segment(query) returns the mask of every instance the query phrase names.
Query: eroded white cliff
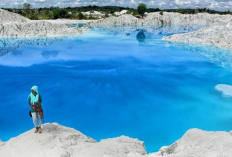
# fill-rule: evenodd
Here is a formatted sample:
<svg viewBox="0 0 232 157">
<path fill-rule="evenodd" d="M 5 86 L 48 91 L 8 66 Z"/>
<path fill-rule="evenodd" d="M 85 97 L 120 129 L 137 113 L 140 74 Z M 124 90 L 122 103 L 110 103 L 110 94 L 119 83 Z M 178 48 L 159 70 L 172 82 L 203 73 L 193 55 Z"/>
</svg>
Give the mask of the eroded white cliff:
<svg viewBox="0 0 232 157">
<path fill-rule="evenodd" d="M 33 129 L 26 132 L 22 134 L 17 137 L 11 139 L 0 146 L 0 157 L 13 157 L 17 156 L 30 157 L 74 157 L 101 157 L 105 156 L 116 157 L 140 157 L 146 154 L 146 152 L 142 142 L 125 136 L 121 136 L 116 138 L 106 139 L 98 142 L 91 138 L 86 136 L 80 132 L 71 128 L 65 127 L 60 125 L 56 123 L 47 123 L 42 126 L 44 132 L 40 134 L 39 133 L 35 134 Z"/>
<path fill-rule="evenodd" d="M 148 157 L 230 157 L 232 153 L 232 136 L 229 132 L 219 131 L 216 132 L 212 131 L 205 131 L 197 129 L 191 129 L 185 133 L 183 137 L 171 145 L 169 146 L 162 147 L 159 152 L 148 155 Z"/>
<path fill-rule="evenodd" d="M 143 142 L 126 136 L 120 136 L 120 137 L 104 139 L 99 142 L 89 137 L 74 129 L 62 126 L 56 123 L 47 123 L 42 126 L 43 130 L 43 133 L 34 133 L 34 129 L 28 131 L 6 142 L 0 141 L 0 157 L 13 157 L 17 156 L 30 157 L 86 157 L 152 157 L 208 157 L 217 156 L 230 157 L 232 153 L 232 137 L 231 133 L 223 131 L 205 131 L 198 129 L 191 129 L 186 132 L 181 139 L 178 140 L 169 146 L 163 146 L 159 152 L 147 154 Z"/>
<path fill-rule="evenodd" d="M 56 23 L 52 23 L 45 21 L 40 21 L 30 20 L 20 15 L 6 11 L 7 10 L 0 9 L 0 37 L 48 37 L 69 36 L 77 36 L 81 34 L 82 34 L 85 29 L 83 28 L 78 28 L 69 26 L 61 23 L 62 24 Z"/>
</svg>

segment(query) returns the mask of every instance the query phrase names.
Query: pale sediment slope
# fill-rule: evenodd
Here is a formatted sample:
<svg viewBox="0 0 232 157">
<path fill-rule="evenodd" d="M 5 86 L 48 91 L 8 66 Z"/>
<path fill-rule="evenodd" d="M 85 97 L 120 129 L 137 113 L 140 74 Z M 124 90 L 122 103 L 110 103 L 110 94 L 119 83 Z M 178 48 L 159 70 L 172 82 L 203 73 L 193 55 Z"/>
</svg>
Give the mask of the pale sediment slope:
<svg viewBox="0 0 232 157">
<path fill-rule="evenodd" d="M 204 13 L 194 14 L 186 14 L 174 13 L 164 12 L 162 16 L 159 12 L 155 12 L 153 13 L 148 13 L 145 18 L 141 19 L 137 18 L 132 15 L 127 14 L 116 17 L 112 16 L 107 18 L 95 21 L 92 22 L 92 26 L 102 26 L 125 25 L 125 26 L 134 25 L 140 26 L 147 25 L 210 25 L 214 24 L 227 23 L 232 20 L 232 16 L 230 15 L 221 15 Z"/>
<path fill-rule="evenodd" d="M 149 25 L 149 24 L 153 25 L 157 24 L 168 25 L 210 25 L 218 23 L 226 23 L 232 20 L 232 16 L 228 15 L 209 14 L 207 13 L 189 14 L 184 14 L 168 12 L 164 12 L 162 16 L 159 12 L 155 12 L 153 13 L 148 13 L 147 16 L 140 22 L 144 25 Z"/>
<path fill-rule="evenodd" d="M 192 129 L 188 131 L 187 131 L 183 137 L 179 140 L 174 143 L 170 146 L 166 147 L 162 147 L 159 152 L 152 154 L 148 155 L 148 157 L 231 157 L 232 151 L 232 136 L 230 133 L 222 131 L 212 132 L 214 131 L 204 131 L 197 129 Z"/>
<path fill-rule="evenodd" d="M 144 147 L 144 143 L 136 139 L 133 139 L 129 137 L 123 136 L 112 138 L 102 140 L 99 142 L 91 138 L 86 136 L 80 132 L 71 128 L 65 127 L 60 125 L 56 123 L 47 123 L 42 126 L 43 130 L 43 134 L 35 134 L 33 129 L 26 132 L 22 134 L 17 137 L 13 138 L 6 142 L 0 142 L 0 157 L 14 157 L 16 156 L 31 157 L 33 153 L 33 157 L 162 157 L 210 157 L 217 155 L 217 156 L 230 157 L 232 153 L 232 136 L 230 133 L 221 131 L 215 132 L 204 131 L 197 129 L 191 129 L 180 139 L 171 145 L 162 147 L 159 152 L 147 154 Z"/>
<path fill-rule="evenodd" d="M 65 36 L 69 36 L 80 35 L 81 34 L 83 30 L 82 29 L 78 29 L 74 27 L 72 27 L 62 24 L 53 24 L 45 21 L 33 22 L 35 21 L 31 22 L 25 23 L 20 23 L 4 24 L 0 25 L 0 37 L 46 37 L 52 37 Z"/>
<path fill-rule="evenodd" d="M 225 25 L 218 25 L 210 26 L 206 28 L 203 28 L 193 32 L 180 34 L 175 34 L 170 36 L 164 37 L 163 36 L 163 40 L 173 41 L 178 42 L 189 43 L 198 44 L 211 45 L 223 48 L 228 48 L 232 49 L 232 25 L 229 23 Z"/>
<path fill-rule="evenodd" d="M 127 14 L 119 16 L 118 17 L 112 16 L 111 16 L 107 18 L 103 19 L 102 19 L 95 21 L 94 20 L 91 24 L 91 26 L 97 27 L 96 26 L 102 27 L 107 26 L 114 26 L 116 25 L 123 26 L 138 25 L 139 23 L 139 19 L 131 15 Z"/>
<path fill-rule="evenodd" d="M 34 157 L 105 157 L 141 157 L 146 154 L 143 144 L 143 142 L 124 136 L 119 137 L 110 139 L 106 139 L 98 142 L 91 138 L 86 136 L 80 132 L 76 130 L 62 126 L 56 123 L 47 123 L 42 126 L 43 130 L 43 134 L 35 134 L 33 131 L 35 130 L 30 130 L 24 133 L 17 137 L 11 139 L 3 144 L 0 148 L 0 157 L 13 157 L 18 156 L 29 157 L 33 156 Z"/>
<path fill-rule="evenodd" d="M 220 92 L 226 96 L 232 96 L 232 85 L 223 84 L 219 84 L 215 86 L 215 89 Z"/>
<path fill-rule="evenodd" d="M 5 10 L 1 9 L 0 10 L 0 24 L 1 24 L 5 23 L 3 24 L 16 22 L 25 23 L 30 22 L 30 20 L 18 14 L 9 12 Z"/>
<path fill-rule="evenodd" d="M 30 20 L 20 15 L 13 13 L 0 9 L 0 37 L 48 37 L 69 36 L 76 36 L 81 34 L 85 29 L 83 28 L 77 28 L 65 25 L 65 24 L 52 23 L 45 21 L 40 21 Z"/>
<path fill-rule="evenodd" d="M 45 21 L 55 24 L 75 24 L 86 23 L 90 23 L 95 21 L 97 20 L 81 20 L 67 19 L 59 19 L 53 20 L 54 19 L 50 20 L 30 20 L 33 21 Z"/>
<path fill-rule="evenodd" d="M 1 139 L 0 142 L 0 146 L 4 144 L 4 143 Z"/>
</svg>

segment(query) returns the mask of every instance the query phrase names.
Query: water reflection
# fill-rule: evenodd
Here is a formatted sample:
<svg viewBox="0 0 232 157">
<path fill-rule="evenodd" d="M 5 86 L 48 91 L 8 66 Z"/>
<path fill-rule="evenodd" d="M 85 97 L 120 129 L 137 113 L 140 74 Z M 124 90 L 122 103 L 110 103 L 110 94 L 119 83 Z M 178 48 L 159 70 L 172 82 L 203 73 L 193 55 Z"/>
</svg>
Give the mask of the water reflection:
<svg viewBox="0 0 232 157">
<path fill-rule="evenodd" d="M 21 55 L 21 52 L 19 51 L 14 51 L 18 48 L 23 47 L 29 45 L 46 46 L 48 46 L 54 43 L 62 40 L 62 38 L 32 38 L 28 39 L 22 38 L 0 38 L 0 56 L 3 56 L 11 52 L 13 52 L 12 55 Z"/>
<path fill-rule="evenodd" d="M 0 38 L 0 64 L 8 66 L 29 66 L 35 64 L 51 61 L 62 60 L 83 60 L 97 58 L 109 58 L 114 56 L 107 53 L 105 45 L 108 43 L 109 44 L 107 48 L 109 51 L 109 47 L 113 47 L 112 42 L 116 45 L 123 40 L 124 45 L 131 44 L 138 49 L 133 43 L 134 41 L 139 43 L 140 48 L 143 49 L 143 46 L 147 46 L 151 48 L 158 45 L 161 47 L 181 47 L 190 51 L 198 54 L 205 57 L 210 62 L 218 65 L 232 71 L 232 54 L 231 50 L 222 49 L 217 47 L 200 45 L 178 43 L 163 41 L 162 42 L 161 38 L 166 35 L 171 35 L 166 32 L 177 31 L 187 31 L 198 28 L 193 26 L 191 28 L 181 27 L 162 27 L 149 27 L 141 29 L 136 27 L 110 27 L 112 30 L 106 31 L 103 29 L 93 29 L 84 35 L 83 35 L 81 39 L 67 41 L 62 38 L 33 38 L 29 39 L 13 38 Z M 131 56 L 141 55 L 141 53 L 135 54 L 129 54 L 129 52 L 125 53 L 126 49 L 121 53 L 114 54 L 120 56 L 133 55 Z M 94 45 L 95 51 L 98 47 L 101 51 L 96 54 L 92 54 L 92 49 L 89 45 Z M 64 41 L 60 45 L 66 44 L 63 46 L 58 45 L 55 47 L 48 46 L 60 41 Z M 19 49 L 21 48 L 30 45 L 33 46 L 25 49 Z M 102 41 L 102 45 L 96 44 L 96 39 L 98 42 Z M 37 46 L 42 46 L 42 48 L 37 48 Z M 115 46 L 114 50 L 119 48 Z M 119 38 L 115 38 L 116 35 Z M 169 48 L 173 50 L 174 48 Z M 35 53 L 30 53 L 33 51 Z"/>
<path fill-rule="evenodd" d="M 80 28 L 88 25 L 87 23 L 79 23 L 75 24 L 67 24 L 67 25 Z"/>
<path fill-rule="evenodd" d="M 200 55 L 205 57 L 208 61 L 222 67 L 228 69 L 226 70 L 232 71 L 232 50 L 228 49 L 219 48 L 214 46 L 210 46 L 197 44 L 177 43 L 173 42 L 168 42 L 166 43 L 170 46 L 181 47 L 188 50 L 192 52 Z"/>
<path fill-rule="evenodd" d="M 131 32 L 133 32 L 137 30 L 145 30 L 148 32 L 155 34 L 167 34 L 184 33 L 194 31 L 199 29 L 205 27 L 205 25 L 194 25 L 196 26 L 182 25 L 150 25 L 148 26 L 97 26 L 94 28 L 98 28 L 113 32 L 116 34 L 122 34 L 127 35 Z"/>
<path fill-rule="evenodd" d="M 139 43 L 140 42 L 145 42 L 146 37 L 145 32 L 147 30 L 141 29 L 143 30 L 140 30 L 136 36 L 136 37 Z"/>
<path fill-rule="evenodd" d="M 41 54 L 44 58 L 48 58 L 57 57 L 58 53 L 58 51 L 52 51 L 46 50 L 41 53 Z"/>
</svg>

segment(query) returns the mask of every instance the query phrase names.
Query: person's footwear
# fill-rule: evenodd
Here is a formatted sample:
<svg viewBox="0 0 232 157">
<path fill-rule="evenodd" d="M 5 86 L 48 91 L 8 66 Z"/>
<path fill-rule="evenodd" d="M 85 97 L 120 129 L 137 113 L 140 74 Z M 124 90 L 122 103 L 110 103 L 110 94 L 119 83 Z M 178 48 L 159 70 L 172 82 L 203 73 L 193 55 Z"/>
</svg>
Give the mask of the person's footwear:
<svg viewBox="0 0 232 157">
<path fill-rule="evenodd" d="M 37 133 L 38 131 L 38 127 L 36 127 L 34 131 L 34 133 Z"/>
<path fill-rule="evenodd" d="M 38 129 L 39 134 L 40 133 L 42 133 L 42 130 L 40 126 Z"/>
</svg>

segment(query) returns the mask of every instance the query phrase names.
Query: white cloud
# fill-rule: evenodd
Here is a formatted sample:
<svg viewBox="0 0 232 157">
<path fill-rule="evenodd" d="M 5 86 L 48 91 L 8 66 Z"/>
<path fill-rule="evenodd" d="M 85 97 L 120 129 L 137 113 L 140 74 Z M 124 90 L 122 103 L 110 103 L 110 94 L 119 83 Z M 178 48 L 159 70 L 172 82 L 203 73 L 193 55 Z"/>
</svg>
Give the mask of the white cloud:
<svg viewBox="0 0 232 157">
<path fill-rule="evenodd" d="M 45 2 L 45 0 L 35 0 L 35 2 Z"/>
</svg>

